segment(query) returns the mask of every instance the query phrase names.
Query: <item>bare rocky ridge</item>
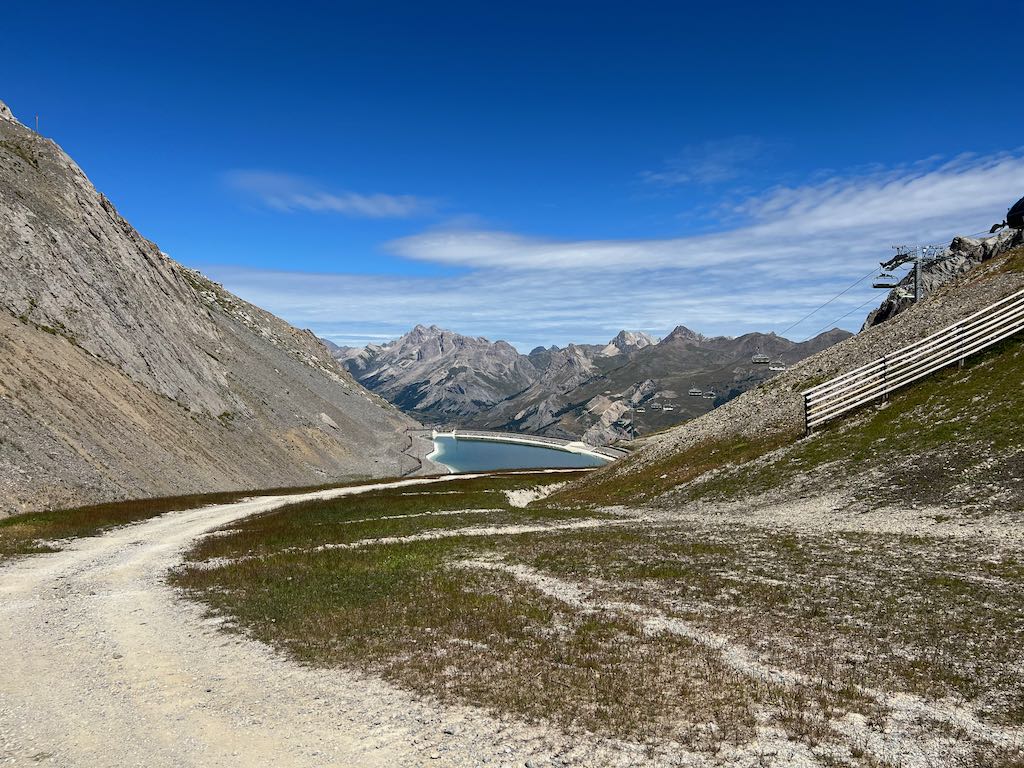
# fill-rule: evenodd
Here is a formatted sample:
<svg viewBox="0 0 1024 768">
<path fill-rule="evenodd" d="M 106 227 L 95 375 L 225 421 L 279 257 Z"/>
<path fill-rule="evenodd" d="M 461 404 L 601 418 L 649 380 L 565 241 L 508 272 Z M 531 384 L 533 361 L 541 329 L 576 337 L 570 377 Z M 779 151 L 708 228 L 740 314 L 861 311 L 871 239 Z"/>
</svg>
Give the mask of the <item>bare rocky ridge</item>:
<svg viewBox="0 0 1024 768">
<path fill-rule="evenodd" d="M 422 420 L 442 425 L 525 432 L 563 438 L 581 438 L 598 446 L 631 436 L 634 426 L 638 434 L 657 431 L 702 414 L 774 375 L 767 366 L 752 364 L 752 355 L 762 352 L 783 365 L 794 363 L 851 335 L 836 328 L 801 344 L 772 334 L 751 333 L 740 337 L 706 337 L 680 325 L 661 342 L 642 332 L 623 330 L 606 345 L 571 344 L 565 347 L 539 347 L 523 356 L 507 343 L 467 337 L 435 327 L 420 326 L 391 343 L 333 352 L 361 383 Z M 702 395 L 694 398 L 686 393 L 696 386 Z"/>
<path fill-rule="evenodd" d="M 409 439 L 401 432 L 415 422 L 357 384 L 317 338 L 238 298 L 196 272 L 178 264 L 135 231 L 58 146 L 17 122 L 5 107 L 0 112 L 0 514 L 134 497 L 322 483 L 356 476 L 398 474 L 414 469 L 417 462 L 401 454 Z"/>
<path fill-rule="evenodd" d="M 956 277 L 1020 244 L 1021 234 L 1012 230 L 984 239 L 956 237 L 947 249 L 939 255 L 937 259 L 923 264 L 921 272 L 922 294 L 926 296 Z M 914 301 L 914 273 L 912 269 L 888 295 L 878 308 L 871 312 L 865 320 L 864 328 L 882 323 L 913 305 Z"/>
</svg>

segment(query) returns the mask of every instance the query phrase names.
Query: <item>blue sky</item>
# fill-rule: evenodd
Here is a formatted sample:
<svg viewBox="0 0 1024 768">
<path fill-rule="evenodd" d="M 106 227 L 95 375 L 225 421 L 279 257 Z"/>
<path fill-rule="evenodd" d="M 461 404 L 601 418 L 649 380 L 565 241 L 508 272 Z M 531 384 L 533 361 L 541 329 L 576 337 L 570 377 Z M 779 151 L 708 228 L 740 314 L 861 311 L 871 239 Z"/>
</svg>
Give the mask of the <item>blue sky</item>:
<svg viewBox="0 0 1024 768">
<path fill-rule="evenodd" d="M 392 338 L 417 323 L 436 323 L 464 333 L 507 339 L 525 350 L 537 344 L 605 341 L 623 326 L 662 335 L 679 323 L 710 334 L 783 329 L 877 265 L 894 241 L 938 241 L 988 228 L 1024 190 L 1024 107 L 1017 42 L 1003 31 L 1019 23 L 1019 3 L 716 4 L 563 2 L 475 3 L 37 3 L 4 8 L 0 96 L 27 125 L 39 114 L 42 132 L 64 147 L 137 228 L 172 256 L 209 274 L 246 298 L 342 344 Z M 866 282 L 787 333 L 798 340 L 832 324 L 856 329 L 874 294 Z"/>
</svg>

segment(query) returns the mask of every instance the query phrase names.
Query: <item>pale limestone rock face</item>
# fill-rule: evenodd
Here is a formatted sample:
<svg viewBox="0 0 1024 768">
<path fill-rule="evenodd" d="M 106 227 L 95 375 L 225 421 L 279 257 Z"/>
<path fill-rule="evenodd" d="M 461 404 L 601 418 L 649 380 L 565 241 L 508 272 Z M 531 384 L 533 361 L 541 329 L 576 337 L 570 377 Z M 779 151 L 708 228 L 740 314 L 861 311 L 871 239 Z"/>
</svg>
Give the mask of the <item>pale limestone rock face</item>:
<svg viewBox="0 0 1024 768">
<path fill-rule="evenodd" d="M 657 343 L 657 340 L 645 333 L 640 331 L 632 331 L 622 330 L 600 353 L 605 356 L 616 356 L 638 350 Z"/>
<path fill-rule="evenodd" d="M 956 237 L 937 260 L 922 265 L 922 296 L 926 297 L 958 276 L 999 255 L 1020 245 L 1024 240 L 1024 236 L 1020 231 L 1006 230 L 983 239 Z M 915 281 L 912 269 L 886 297 L 879 306 L 869 314 L 863 325 L 862 330 L 882 323 L 913 306 Z"/>
</svg>

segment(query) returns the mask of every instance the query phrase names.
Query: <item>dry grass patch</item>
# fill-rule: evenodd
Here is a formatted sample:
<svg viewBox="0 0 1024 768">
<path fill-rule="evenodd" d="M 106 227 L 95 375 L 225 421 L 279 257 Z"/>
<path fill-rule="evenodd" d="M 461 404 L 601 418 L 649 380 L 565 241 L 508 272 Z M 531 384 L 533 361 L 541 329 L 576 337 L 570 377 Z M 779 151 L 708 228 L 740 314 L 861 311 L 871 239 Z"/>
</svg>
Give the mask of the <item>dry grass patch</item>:
<svg viewBox="0 0 1024 768">
<path fill-rule="evenodd" d="M 975 540 L 868 534 L 802 535 L 734 525 L 577 532 L 573 537 L 545 537 L 509 553 L 541 570 L 566 578 L 600 580 L 603 597 L 643 602 L 760 652 L 779 665 L 851 689 L 863 686 L 889 691 L 906 691 L 933 699 L 953 697 L 977 703 L 981 717 L 1002 725 L 1024 725 L 1024 620 L 1019 607 L 1024 601 L 1024 559 L 999 544 Z"/>
<path fill-rule="evenodd" d="M 199 561 L 214 558 L 234 558 L 270 555 L 291 550 L 306 550 L 323 545 L 346 544 L 374 538 L 408 536 L 429 531 L 481 525 L 510 525 L 574 519 L 580 516 L 573 512 L 536 505 L 528 509 L 514 509 L 502 491 L 563 482 L 566 475 L 536 474 L 504 474 L 483 478 L 452 480 L 437 484 L 387 488 L 335 499 L 302 502 L 255 517 L 250 517 L 222 529 L 221 535 L 204 538 L 189 554 L 190 560 Z M 605 519 L 609 515 L 591 515 Z"/>
<path fill-rule="evenodd" d="M 611 613 L 578 612 L 500 572 L 466 570 L 459 562 L 500 552 L 514 539 L 523 547 L 552 534 L 446 538 L 348 549 L 317 549 L 338 540 L 403 535 L 412 530 L 461 528 L 469 518 L 512 523 L 562 521 L 568 513 L 561 509 L 509 509 L 503 491 L 564 479 L 540 475 L 446 482 L 409 495 L 395 489 L 291 507 L 234 525 L 200 543 L 171 581 L 252 636 L 282 648 L 304 663 L 368 670 L 439 700 L 467 703 L 536 720 L 551 720 L 564 727 L 651 742 L 668 738 L 714 752 L 726 743 L 744 743 L 754 735 L 757 714 L 769 692 L 724 665 L 716 653 L 684 638 L 645 632 L 636 620 Z M 492 510 L 462 515 L 451 513 L 483 506 Z"/>
<path fill-rule="evenodd" d="M 205 506 L 232 503 L 251 496 L 297 494 L 364 483 L 366 478 L 348 482 L 311 487 L 269 489 L 164 497 L 113 502 L 64 510 L 21 514 L 0 519 L 0 561 L 17 556 L 59 551 L 62 540 L 98 535 L 114 527 L 152 518 L 168 512 L 193 509 Z"/>
<path fill-rule="evenodd" d="M 580 614 L 503 574 L 450 567 L 451 562 L 501 544 L 452 539 L 360 549 L 284 555 L 212 569 L 187 570 L 174 578 L 219 613 L 230 616 L 250 635 L 284 648 L 300 661 L 320 666 L 338 665 L 369 671 L 441 701 L 473 704 L 499 713 L 555 722 L 564 727 L 647 741 L 670 737 L 699 748 L 716 749 L 724 742 L 743 743 L 753 735 L 758 691 L 709 652 L 680 637 L 645 635 L 635 621 L 612 614 Z M 722 724 L 715 731 L 707 730 L 707 722 Z"/>
<path fill-rule="evenodd" d="M 797 439 L 798 433 L 784 433 L 758 439 L 739 437 L 702 443 L 653 462 L 645 463 L 647 458 L 640 454 L 627 457 L 591 474 L 585 482 L 575 484 L 551 496 L 551 502 L 574 506 L 582 505 L 595 507 L 622 504 L 629 506 L 641 504 L 700 477 L 709 472 L 731 465 L 743 465 Z"/>
</svg>

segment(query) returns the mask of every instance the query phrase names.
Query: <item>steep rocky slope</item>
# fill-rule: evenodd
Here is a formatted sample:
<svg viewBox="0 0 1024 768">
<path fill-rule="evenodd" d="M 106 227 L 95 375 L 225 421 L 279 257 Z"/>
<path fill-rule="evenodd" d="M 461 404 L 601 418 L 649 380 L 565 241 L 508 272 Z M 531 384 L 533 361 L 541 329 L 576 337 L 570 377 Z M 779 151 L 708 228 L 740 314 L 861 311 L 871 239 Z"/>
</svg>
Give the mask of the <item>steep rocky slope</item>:
<svg viewBox="0 0 1024 768">
<path fill-rule="evenodd" d="M 606 444 L 628 436 L 660 430 L 704 413 L 776 374 L 768 366 L 752 364 L 752 356 L 761 352 L 783 366 L 794 363 L 851 335 L 837 328 L 800 344 L 772 334 L 751 333 L 740 337 L 707 337 L 680 326 L 660 342 L 645 333 L 623 330 L 606 345 L 578 345 L 539 347 L 523 356 L 507 343 L 467 337 L 434 327 L 419 326 L 396 341 L 359 350 L 337 349 L 334 354 L 362 384 L 423 420 L 455 426 L 518 431 L 564 438 L 581 436 L 592 444 Z M 701 396 L 687 394 L 696 387 Z"/>
<path fill-rule="evenodd" d="M 930 295 L 887 320 L 796 364 L 777 377 L 700 418 L 640 442 L 636 454 L 597 473 L 571 492 L 576 498 L 605 501 L 648 500 L 725 475 L 754 462 L 773 462 L 775 457 L 807 453 L 801 471 L 775 474 L 786 479 L 787 493 L 800 495 L 795 477 L 813 469 L 830 480 L 815 487 L 819 495 L 823 487 L 835 489 L 854 478 L 872 492 L 890 486 L 907 487 L 896 477 L 910 467 L 923 480 L 915 495 L 925 492 L 929 466 L 941 475 L 940 467 L 958 465 L 971 456 L 971 466 L 997 467 L 1024 450 L 1024 442 L 1009 446 L 1002 457 L 974 453 L 973 445 L 986 439 L 982 433 L 968 437 L 978 420 L 966 421 L 972 410 L 979 419 L 990 405 L 997 410 L 995 422 L 1010 423 L 999 416 L 998 407 L 1019 411 L 1019 351 L 1011 345 L 1011 355 L 989 363 L 995 366 L 992 381 L 1012 379 L 1014 383 L 988 393 L 985 364 L 977 367 L 973 381 L 952 381 L 947 388 L 935 389 L 935 397 L 947 400 L 945 407 L 932 402 L 917 405 L 912 394 L 897 396 L 868 436 L 845 435 L 871 419 L 872 411 L 833 423 L 809 440 L 803 440 L 803 390 L 922 338 L 1024 287 L 1024 250 L 1019 232 L 1000 248 L 1001 254 L 935 289 Z M 889 459 L 863 465 L 861 474 L 841 469 L 859 444 L 869 454 L 877 437 L 885 437 Z M 943 452 L 914 451 L 916 440 L 937 425 L 936 443 L 953 438 Z M 767 487 L 771 473 L 749 476 L 732 491 L 739 494 L 755 494 Z M 816 452 L 811 447 L 829 439 L 833 440 L 833 453 Z M 893 411 L 904 407 L 924 409 L 911 419 Z M 957 388 L 972 393 L 965 404 L 956 399 Z M 907 393 L 926 391 L 923 384 Z M 910 426 L 899 427 L 898 418 Z"/>
<path fill-rule="evenodd" d="M 413 421 L 354 382 L 318 339 L 235 297 L 198 273 L 173 261 L 135 231 L 57 145 L 26 128 L 0 107 L 0 514 L 122 498 L 328 482 L 356 475 L 398 474 L 416 465 L 400 452 L 408 440 L 401 431 Z"/>
</svg>

